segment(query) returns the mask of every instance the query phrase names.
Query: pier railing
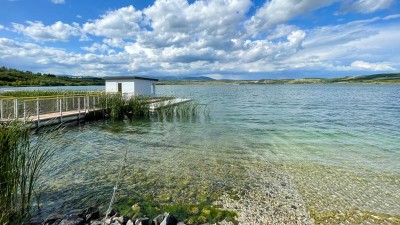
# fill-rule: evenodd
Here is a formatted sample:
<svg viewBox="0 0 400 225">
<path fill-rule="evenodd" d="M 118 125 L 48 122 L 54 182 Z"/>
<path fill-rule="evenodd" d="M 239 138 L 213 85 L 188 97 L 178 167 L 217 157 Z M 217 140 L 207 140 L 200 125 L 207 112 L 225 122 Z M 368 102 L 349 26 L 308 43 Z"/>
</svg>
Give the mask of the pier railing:
<svg viewBox="0 0 400 225">
<path fill-rule="evenodd" d="M 94 93 L 84 94 L 51 96 L 29 97 L 4 97 L 0 98 L 0 121 L 5 121 L 14 119 L 18 119 L 26 121 L 39 121 L 42 119 L 46 119 L 50 115 L 60 117 L 62 120 L 63 114 L 67 115 L 71 113 L 85 114 L 92 110 L 96 110 L 100 100 L 100 97 L 105 93 L 95 92 Z"/>
</svg>

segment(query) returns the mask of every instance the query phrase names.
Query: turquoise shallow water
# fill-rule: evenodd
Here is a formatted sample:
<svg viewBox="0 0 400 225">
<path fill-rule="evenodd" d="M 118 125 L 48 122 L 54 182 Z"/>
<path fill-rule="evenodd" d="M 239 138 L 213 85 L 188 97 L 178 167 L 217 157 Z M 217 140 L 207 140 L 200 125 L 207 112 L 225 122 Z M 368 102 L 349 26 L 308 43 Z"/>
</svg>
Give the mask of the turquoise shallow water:
<svg viewBox="0 0 400 225">
<path fill-rule="evenodd" d="M 206 202 L 210 203 L 223 194 L 240 193 L 247 190 L 248 181 L 261 184 L 270 174 L 258 172 L 271 167 L 283 173 L 294 185 L 310 215 L 317 222 L 334 224 L 343 221 L 359 220 L 367 222 L 382 221 L 395 223 L 400 216 L 400 85 L 261 85 L 215 86 L 157 86 L 158 95 L 191 98 L 210 106 L 210 116 L 189 120 L 171 119 L 162 122 L 155 117 L 147 120 L 115 122 L 99 121 L 65 129 L 62 141 L 67 147 L 57 152 L 42 180 L 47 191 L 42 194 L 45 211 L 64 210 L 92 205 L 107 206 L 118 171 L 127 151 L 127 167 L 124 172 L 119 195 L 120 199 L 140 195 L 148 195 L 163 203 L 177 203 L 192 204 Z"/>
</svg>

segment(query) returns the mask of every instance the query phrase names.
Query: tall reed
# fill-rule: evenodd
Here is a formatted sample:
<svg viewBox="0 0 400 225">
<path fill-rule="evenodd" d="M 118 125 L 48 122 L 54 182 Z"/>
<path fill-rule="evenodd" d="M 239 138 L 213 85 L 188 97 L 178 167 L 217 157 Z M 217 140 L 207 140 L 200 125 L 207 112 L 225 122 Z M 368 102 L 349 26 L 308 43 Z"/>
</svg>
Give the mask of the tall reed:
<svg viewBox="0 0 400 225">
<path fill-rule="evenodd" d="M 56 133 L 50 132 L 41 133 L 32 138 L 32 131 L 29 123 L 25 123 L 16 120 L 0 124 L 0 214 L 0 224 L 21 224 L 29 215 L 32 204 L 32 198 L 35 192 L 35 186 L 44 166 L 53 154 L 55 149 L 47 143 L 50 138 L 55 138 Z"/>
<path fill-rule="evenodd" d="M 168 105 L 162 106 L 156 109 L 156 112 L 159 119 L 162 120 L 166 119 L 169 120 L 174 118 L 179 119 L 197 119 L 202 116 L 205 118 L 209 117 L 210 110 L 208 104 L 201 104 L 196 101 L 190 101 L 188 102 L 182 103 L 174 105 Z"/>
<path fill-rule="evenodd" d="M 108 93 L 101 96 L 98 107 L 103 109 L 105 117 L 109 117 L 113 119 L 119 119 L 130 118 L 128 119 L 137 118 L 145 118 L 149 116 L 149 106 L 150 98 L 145 96 L 138 96 L 134 95 L 130 96 L 125 96 L 120 93 Z"/>
</svg>

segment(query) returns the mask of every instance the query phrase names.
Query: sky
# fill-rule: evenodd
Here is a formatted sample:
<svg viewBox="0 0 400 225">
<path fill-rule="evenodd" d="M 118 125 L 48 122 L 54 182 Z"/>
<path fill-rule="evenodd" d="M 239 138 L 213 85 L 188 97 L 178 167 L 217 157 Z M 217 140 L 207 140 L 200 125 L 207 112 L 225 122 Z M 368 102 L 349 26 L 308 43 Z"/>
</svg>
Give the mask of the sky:
<svg viewBox="0 0 400 225">
<path fill-rule="evenodd" d="M 400 1 L 394 0 L 158 0 L 151 1 L 141 0 L 0 0 L 0 66 L 35 72 L 82 76 L 145 76 L 152 77 L 175 76 L 206 76 L 218 79 L 257 79 L 327 77 L 398 72 L 400 68 Z"/>
</svg>

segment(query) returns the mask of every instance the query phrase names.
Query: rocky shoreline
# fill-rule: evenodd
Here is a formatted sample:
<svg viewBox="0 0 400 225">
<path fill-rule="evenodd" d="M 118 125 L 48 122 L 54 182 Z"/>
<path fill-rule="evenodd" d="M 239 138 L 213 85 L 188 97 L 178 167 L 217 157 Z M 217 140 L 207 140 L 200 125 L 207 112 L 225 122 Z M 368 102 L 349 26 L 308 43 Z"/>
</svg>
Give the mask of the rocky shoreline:
<svg viewBox="0 0 400 225">
<path fill-rule="evenodd" d="M 99 209 L 95 207 L 90 207 L 84 210 L 74 210 L 66 214 L 61 214 L 55 213 L 51 214 L 43 221 L 30 221 L 24 225 L 185 225 L 184 221 L 179 221 L 176 217 L 167 212 L 159 215 L 152 219 L 147 217 L 137 217 L 133 216 L 132 218 L 120 214 L 119 211 L 113 209 L 108 215 L 104 216 L 101 215 Z"/>
</svg>

